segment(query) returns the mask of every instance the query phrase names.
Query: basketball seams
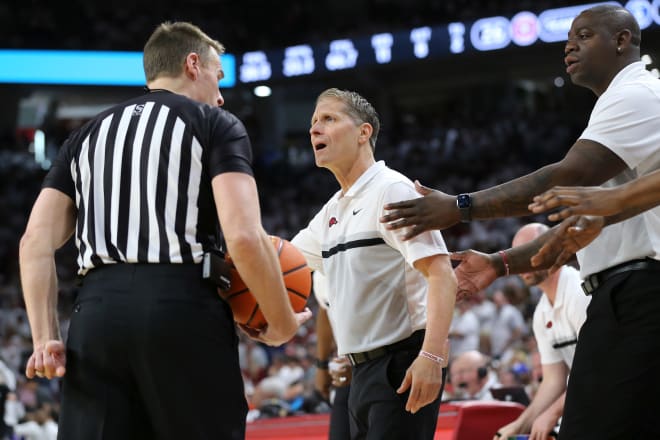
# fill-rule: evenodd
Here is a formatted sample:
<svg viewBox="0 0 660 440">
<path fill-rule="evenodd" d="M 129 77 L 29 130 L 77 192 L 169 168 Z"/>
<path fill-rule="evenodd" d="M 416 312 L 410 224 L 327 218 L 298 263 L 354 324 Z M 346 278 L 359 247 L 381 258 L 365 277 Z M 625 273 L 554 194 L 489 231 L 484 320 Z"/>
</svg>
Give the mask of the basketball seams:
<svg viewBox="0 0 660 440">
<path fill-rule="evenodd" d="M 305 293 L 299 292 L 290 288 L 287 288 L 287 291 L 305 300 L 309 299 L 307 298 L 309 297 L 304 294 Z"/>
<path fill-rule="evenodd" d="M 291 305 L 297 313 L 303 310 L 311 293 L 312 285 L 311 272 L 301 252 L 287 240 L 276 236 L 270 236 L 271 240 L 278 256 L 281 272 Z M 230 306 L 236 322 L 256 329 L 263 328 L 267 322 L 259 305 L 249 289 L 242 280 L 229 254 L 226 254 L 226 258 L 231 267 L 231 280 L 232 287 L 227 291 L 217 290 L 220 295 Z M 305 269 L 307 273 L 300 272 Z"/>
<path fill-rule="evenodd" d="M 283 277 L 285 277 L 290 274 L 307 267 L 307 265 L 308 264 L 304 263 L 300 265 L 291 269 L 282 272 Z"/>
<path fill-rule="evenodd" d="M 250 316 L 246 322 L 246 326 L 247 324 L 249 327 L 256 315 L 260 310 L 258 303 L 255 303 L 253 310 Z M 263 318 L 263 313 L 259 313 L 260 319 L 260 321 L 265 321 L 264 316 Z"/>
<path fill-rule="evenodd" d="M 247 292 L 249 293 L 249 290 L 246 286 L 246 288 L 237 292 L 232 292 L 231 294 L 224 296 L 226 295 L 222 295 L 225 300 L 229 301 L 238 296 Z"/>
</svg>

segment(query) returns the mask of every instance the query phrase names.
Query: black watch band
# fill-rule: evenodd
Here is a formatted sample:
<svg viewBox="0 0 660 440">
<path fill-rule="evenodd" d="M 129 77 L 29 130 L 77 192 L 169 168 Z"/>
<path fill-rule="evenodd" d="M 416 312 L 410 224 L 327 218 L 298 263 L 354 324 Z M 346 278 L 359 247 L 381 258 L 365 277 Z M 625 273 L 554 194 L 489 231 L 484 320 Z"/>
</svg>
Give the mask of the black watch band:
<svg viewBox="0 0 660 440">
<path fill-rule="evenodd" d="M 456 200 L 457 206 L 459 210 L 460 216 L 460 221 L 464 223 L 470 222 L 472 219 L 471 211 L 472 207 L 472 200 L 469 194 L 464 193 L 458 195 Z"/>
<path fill-rule="evenodd" d="M 329 362 L 326 358 L 326 360 L 322 360 L 317 358 L 315 358 L 315 366 L 319 369 L 326 369 L 326 371 L 329 367 Z"/>
</svg>

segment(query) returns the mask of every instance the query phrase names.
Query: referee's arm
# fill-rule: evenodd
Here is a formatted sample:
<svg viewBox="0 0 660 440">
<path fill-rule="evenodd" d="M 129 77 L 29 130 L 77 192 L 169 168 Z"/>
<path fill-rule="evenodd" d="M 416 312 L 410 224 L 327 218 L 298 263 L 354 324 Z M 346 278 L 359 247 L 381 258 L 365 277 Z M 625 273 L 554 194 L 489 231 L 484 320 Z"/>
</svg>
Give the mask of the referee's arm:
<svg viewBox="0 0 660 440">
<path fill-rule="evenodd" d="M 63 192 L 52 188 L 44 188 L 40 193 L 32 209 L 25 232 L 21 239 L 19 251 L 20 276 L 33 342 L 33 353 L 28 361 L 26 375 L 30 378 L 42 374 L 49 378 L 64 375 L 64 347 L 61 341 L 57 312 L 57 277 L 55 263 L 55 251 L 65 244 L 74 231 L 76 219 L 76 210 L 73 200 Z M 54 345 L 52 341 L 57 341 Z"/>
<path fill-rule="evenodd" d="M 280 345 L 292 338 L 295 334 L 300 324 L 311 317 L 311 311 L 294 314 L 285 287 L 277 255 L 271 240 L 262 227 L 257 188 L 254 178 L 246 173 L 234 172 L 226 172 L 216 176 L 211 180 L 218 215 L 229 253 L 241 277 L 256 299 L 268 323 L 267 329 L 259 335 L 259 339 L 271 345 Z"/>
</svg>

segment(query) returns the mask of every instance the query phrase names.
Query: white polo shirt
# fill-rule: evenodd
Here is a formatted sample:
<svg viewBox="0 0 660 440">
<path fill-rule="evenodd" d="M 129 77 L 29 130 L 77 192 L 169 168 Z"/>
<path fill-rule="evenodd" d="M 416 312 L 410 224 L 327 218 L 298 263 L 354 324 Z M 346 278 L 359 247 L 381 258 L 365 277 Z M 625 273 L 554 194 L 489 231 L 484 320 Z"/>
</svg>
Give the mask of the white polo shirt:
<svg viewBox="0 0 660 440">
<path fill-rule="evenodd" d="M 569 266 L 563 266 L 560 272 L 554 304 L 550 304 L 548 297 L 543 294 L 535 310 L 533 318 L 533 328 L 542 364 L 551 364 L 563 361 L 567 366 L 571 368 L 580 329 L 586 318 L 586 311 L 592 297 L 585 295 L 580 286 L 581 282 L 579 271 Z"/>
<path fill-rule="evenodd" d="M 438 231 L 426 232 L 408 241 L 401 241 L 402 232 L 387 230 L 378 218 L 384 213 L 383 206 L 387 203 L 420 197 L 409 179 L 379 161 L 366 170 L 343 196 L 340 190 L 326 204 L 304 229 L 293 238 L 292 243 L 303 252 L 310 267 L 323 273 L 327 278 L 329 316 L 340 355 L 367 351 L 405 339 L 417 330 L 425 328 L 427 284 L 422 274 L 413 268 L 414 262 L 425 257 L 448 253 L 442 236 Z"/>
<path fill-rule="evenodd" d="M 463 312 L 455 311 L 450 328 L 450 333 L 459 333 L 462 337 L 450 337 L 451 349 L 450 357 L 452 359 L 465 352 L 475 350 L 479 350 L 480 336 L 480 328 L 478 316 L 471 310 L 469 309 Z"/>
<path fill-rule="evenodd" d="M 608 148 L 616 154 L 628 165 L 629 169 L 607 182 L 602 186 L 617 186 L 660 168 L 660 81 L 647 71 L 643 62 L 636 62 L 627 66 L 616 75 L 605 92 L 598 98 L 591 115 L 588 125 L 580 137 L 597 142 Z M 606 227 L 595 240 L 577 254 L 581 269 L 582 278 L 626 261 L 648 257 L 660 260 L 660 205 L 639 215 L 619 223 Z"/>
<path fill-rule="evenodd" d="M 315 270 L 312 275 L 313 277 L 313 289 L 316 300 L 320 307 L 327 310 L 329 305 L 328 301 L 327 282 L 325 276 L 321 274 L 318 270 Z"/>
</svg>

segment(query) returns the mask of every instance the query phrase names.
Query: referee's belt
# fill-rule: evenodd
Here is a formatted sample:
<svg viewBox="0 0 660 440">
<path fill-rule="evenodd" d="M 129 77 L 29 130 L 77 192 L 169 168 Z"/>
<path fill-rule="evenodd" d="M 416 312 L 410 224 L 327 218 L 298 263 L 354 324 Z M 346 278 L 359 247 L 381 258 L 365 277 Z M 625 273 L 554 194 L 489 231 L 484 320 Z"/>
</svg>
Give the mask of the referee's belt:
<svg viewBox="0 0 660 440">
<path fill-rule="evenodd" d="M 357 353 L 349 353 L 345 355 L 349 360 L 352 366 L 355 366 L 381 357 L 391 352 L 394 352 L 406 349 L 418 349 L 420 348 L 424 338 L 425 330 L 421 329 L 416 331 L 409 337 L 395 343 L 373 349 L 368 351 Z"/>
<path fill-rule="evenodd" d="M 583 290 L 586 295 L 590 295 L 609 279 L 615 276 L 629 271 L 648 270 L 660 271 L 660 261 L 649 258 L 632 260 L 615 266 L 589 276 L 581 284 Z"/>
</svg>

